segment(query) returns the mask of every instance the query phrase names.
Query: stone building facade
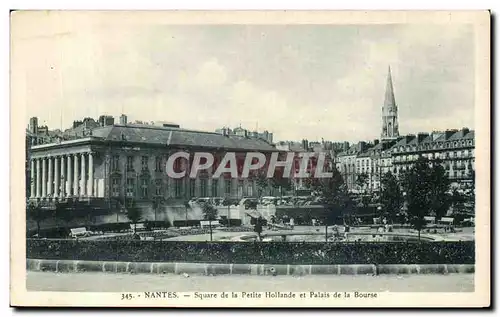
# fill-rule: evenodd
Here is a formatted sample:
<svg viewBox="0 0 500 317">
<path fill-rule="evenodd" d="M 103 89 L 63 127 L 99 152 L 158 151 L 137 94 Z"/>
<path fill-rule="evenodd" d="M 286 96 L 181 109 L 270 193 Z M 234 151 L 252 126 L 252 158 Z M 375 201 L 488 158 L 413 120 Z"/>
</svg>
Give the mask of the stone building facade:
<svg viewBox="0 0 500 317">
<path fill-rule="evenodd" d="M 184 151 L 191 153 L 198 151 L 213 153 L 217 163 L 227 151 L 237 152 L 240 160 L 248 152 L 256 151 L 270 154 L 277 149 L 261 139 L 235 136 L 226 136 L 214 133 L 150 126 L 124 125 L 113 125 L 94 129 L 89 137 L 49 144 L 35 145 L 30 148 L 30 173 L 31 179 L 29 199 L 39 201 L 61 201 L 72 199 L 91 202 L 132 199 L 143 205 L 161 196 L 170 204 L 183 204 L 185 200 L 195 197 L 231 197 L 256 196 L 255 181 L 247 179 L 232 179 L 226 176 L 214 180 L 210 177 L 216 167 L 208 171 L 200 171 L 196 178 L 185 177 L 180 179 L 169 178 L 165 170 L 168 157 L 175 152 Z M 190 172 L 190 161 L 177 160 L 173 168 Z"/>
</svg>

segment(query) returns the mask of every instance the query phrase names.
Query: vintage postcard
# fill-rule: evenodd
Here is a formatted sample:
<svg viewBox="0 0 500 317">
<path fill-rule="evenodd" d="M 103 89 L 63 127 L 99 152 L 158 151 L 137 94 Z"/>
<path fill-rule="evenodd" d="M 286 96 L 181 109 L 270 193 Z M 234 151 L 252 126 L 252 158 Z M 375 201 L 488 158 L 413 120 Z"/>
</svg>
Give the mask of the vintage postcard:
<svg viewBox="0 0 500 317">
<path fill-rule="evenodd" d="M 15 306 L 234 307 L 489 307 L 490 295 L 490 14 L 486 11 L 405 11 L 341 12 L 271 11 L 267 12 L 97 11 L 16 11 L 11 13 L 11 304 Z"/>
</svg>

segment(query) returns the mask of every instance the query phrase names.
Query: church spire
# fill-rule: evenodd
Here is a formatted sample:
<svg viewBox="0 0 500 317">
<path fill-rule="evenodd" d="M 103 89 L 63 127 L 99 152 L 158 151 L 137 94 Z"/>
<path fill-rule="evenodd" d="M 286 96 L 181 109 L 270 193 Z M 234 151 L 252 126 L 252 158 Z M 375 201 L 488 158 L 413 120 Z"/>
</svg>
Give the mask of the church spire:
<svg viewBox="0 0 500 317">
<path fill-rule="evenodd" d="M 392 78 L 390 66 L 389 65 L 388 70 L 384 103 L 382 109 L 382 130 L 381 141 L 394 139 L 399 136 L 398 111 L 394 95 Z"/>
<path fill-rule="evenodd" d="M 385 97 L 384 106 L 387 110 L 391 108 L 396 107 L 395 97 L 394 96 L 393 86 L 390 66 L 389 64 L 386 86 Z"/>
</svg>

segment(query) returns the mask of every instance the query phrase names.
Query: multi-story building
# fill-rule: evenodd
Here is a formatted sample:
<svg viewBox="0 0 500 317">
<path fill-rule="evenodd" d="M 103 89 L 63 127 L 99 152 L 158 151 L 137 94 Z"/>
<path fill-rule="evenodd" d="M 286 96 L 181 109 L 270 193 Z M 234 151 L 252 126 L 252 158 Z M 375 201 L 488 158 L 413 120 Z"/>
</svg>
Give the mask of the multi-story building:
<svg viewBox="0 0 500 317">
<path fill-rule="evenodd" d="M 393 171 L 397 176 L 410 168 L 419 157 L 425 157 L 430 160 L 440 159 L 444 168 L 454 187 L 463 187 L 467 183 L 472 181 L 475 160 L 474 157 L 474 132 L 466 128 L 459 130 L 450 130 L 443 132 L 423 133 L 407 136 L 392 147 L 392 153 Z"/>
<path fill-rule="evenodd" d="M 127 125 L 113 125 L 92 129 L 92 135 L 77 139 L 48 144 L 31 146 L 30 169 L 31 182 L 29 199 L 47 202 L 71 199 L 99 203 L 103 201 L 134 199 L 140 208 L 150 208 L 151 201 L 158 197 L 164 198 L 172 203 L 182 205 L 185 200 L 194 197 L 239 197 L 256 195 L 255 181 L 247 179 L 233 179 L 226 177 L 214 179 L 210 177 L 214 170 L 202 171 L 193 179 L 186 177 L 179 179 L 172 179 L 167 176 L 165 169 L 167 159 L 173 152 L 182 151 L 193 152 L 197 151 L 212 152 L 219 163 L 224 154 L 229 151 L 245 154 L 250 151 L 269 153 L 277 150 L 264 140 L 237 136 L 167 127 Z M 174 168 L 189 171 L 191 162 L 178 160 Z"/>
<path fill-rule="evenodd" d="M 343 152 L 336 156 L 335 160 L 335 164 L 337 169 L 341 174 L 346 185 L 349 191 L 357 191 L 357 178 L 359 174 L 357 168 L 359 167 L 360 173 L 362 169 L 361 167 L 363 163 L 359 163 L 363 160 L 358 160 L 358 156 L 368 150 L 371 145 L 362 141 L 352 145 L 348 150 Z M 365 166 L 365 172 L 366 170 L 366 164 Z"/>
</svg>

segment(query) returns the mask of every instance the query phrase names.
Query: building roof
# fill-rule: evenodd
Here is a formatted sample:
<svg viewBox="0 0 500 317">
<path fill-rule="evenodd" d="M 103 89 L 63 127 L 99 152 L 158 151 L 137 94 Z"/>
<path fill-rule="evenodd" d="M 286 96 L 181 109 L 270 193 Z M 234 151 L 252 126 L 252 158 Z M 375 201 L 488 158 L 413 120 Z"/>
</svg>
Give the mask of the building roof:
<svg viewBox="0 0 500 317">
<path fill-rule="evenodd" d="M 371 157 L 373 151 L 371 151 L 371 148 L 370 150 L 363 152 L 357 155 L 358 159 L 359 158 Z"/>
<path fill-rule="evenodd" d="M 94 129 L 91 136 L 100 138 L 110 141 L 123 141 L 139 143 L 155 144 L 169 146 L 177 146 L 181 147 L 188 146 L 230 149 L 236 150 L 275 151 L 275 147 L 261 139 L 255 138 L 249 138 L 234 135 L 226 136 L 214 132 L 196 131 L 169 127 L 147 126 L 121 125 L 115 125 Z"/>
</svg>

